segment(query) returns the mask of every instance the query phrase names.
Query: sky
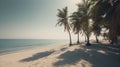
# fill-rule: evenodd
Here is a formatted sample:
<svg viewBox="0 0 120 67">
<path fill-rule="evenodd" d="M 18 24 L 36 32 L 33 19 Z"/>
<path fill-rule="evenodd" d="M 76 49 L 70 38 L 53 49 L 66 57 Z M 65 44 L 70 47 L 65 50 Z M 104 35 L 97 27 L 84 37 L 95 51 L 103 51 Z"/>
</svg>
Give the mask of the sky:
<svg viewBox="0 0 120 67">
<path fill-rule="evenodd" d="M 61 9 L 65 7 L 66 6 L 68 6 L 69 16 L 72 12 L 76 11 L 77 7 L 76 4 L 77 4 L 82 1 L 80 0 L 0 0 L 0 39 L 67 39 L 68 37 L 68 33 L 64 31 L 63 27 L 56 26 L 57 21 L 58 17 L 56 16 L 58 11 L 57 10 L 57 9 Z M 72 34 L 73 39 L 76 36 Z"/>
</svg>

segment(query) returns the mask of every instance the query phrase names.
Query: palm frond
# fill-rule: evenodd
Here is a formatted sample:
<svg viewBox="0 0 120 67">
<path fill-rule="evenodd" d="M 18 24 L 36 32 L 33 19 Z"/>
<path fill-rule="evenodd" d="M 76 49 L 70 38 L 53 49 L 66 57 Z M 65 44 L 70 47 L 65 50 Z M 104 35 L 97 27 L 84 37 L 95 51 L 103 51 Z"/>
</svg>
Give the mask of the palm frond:
<svg viewBox="0 0 120 67">
<path fill-rule="evenodd" d="M 67 9 L 68 11 L 67 7 L 66 7 L 62 9 L 58 9 L 58 14 L 57 15 L 58 19 L 58 23 L 55 25 L 64 26 L 64 31 L 69 30 L 70 30 L 70 26 L 68 22 L 68 13 Z"/>
</svg>

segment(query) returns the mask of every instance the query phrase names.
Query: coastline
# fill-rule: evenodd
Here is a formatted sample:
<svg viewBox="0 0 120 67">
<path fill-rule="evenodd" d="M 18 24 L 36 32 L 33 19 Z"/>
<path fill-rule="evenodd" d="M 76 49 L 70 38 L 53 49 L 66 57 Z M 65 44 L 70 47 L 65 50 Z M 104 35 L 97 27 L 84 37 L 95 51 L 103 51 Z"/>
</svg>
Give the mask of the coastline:
<svg viewBox="0 0 120 67">
<path fill-rule="evenodd" d="M 23 50 L 30 49 L 38 47 L 44 47 L 52 45 L 61 44 L 67 43 L 67 41 L 63 39 L 64 40 L 60 39 L 55 39 L 57 40 L 53 39 L 0 39 L 0 55 L 9 54 L 10 53 L 17 52 Z"/>
<path fill-rule="evenodd" d="M 41 48 L 41 49 L 44 48 L 52 47 L 57 46 L 62 46 L 63 44 L 62 45 L 60 44 L 55 45 L 57 44 L 49 44 L 51 45 L 47 45 L 37 46 L 29 47 L 21 49 L 14 50 L 10 51 L 5 51 L 7 52 L 0 53 L 0 56 L 4 55 L 11 54 L 19 52 L 26 51 L 33 50 Z"/>
<path fill-rule="evenodd" d="M 119 61 L 120 63 L 120 60 L 118 60 L 120 55 L 120 53 L 110 51 L 105 48 L 107 47 L 101 47 L 98 45 L 87 46 L 83 46 L 77 45 L 69 47 L 69 45 L 67 44 L 57 44 L 59 45 L 55 44 L 57 45 L 51 45 L 42 47 L 38 47 L 30 49 L 28 49 L 12 53 L 3 55 L 0 55 L 0 67 L 83 67 L 83 64 L 86 67 L 118 67 L 120 66 Z M 98 61 L 96 63 L 96 60 L 100 60 Z"/>
<path fill-rule="evenodd" d="M 0 67 L 9 67 L 7 66 L 12 67 L 26 67 L 26 62 L 25 64 L 23 63 L 22 65 L 20 61 L 25 58 L 29 57 L 35 54 L 47 51 L 55 50 L 59 49 L 58 48 L 65 46 L 64 47 L 66 46 L 67 47 L 69 46 L 64 44 L 62 45 L 50 45 L 41 47 L 37 47 L 23 50 L 16 51 L 14 52 L 1 55 L 0 56 Z M 12 63 L 14 64 L 11 64 Z M 7 64 L 7 65 L 6 66 L 6 64 Z M 16 66 L 16 64 L 17 64 L 17 65 Z M 28 67 L 29 67 L 29 66 L 28 65 Z M 57 49 L 56 49 L 56 48 L 57 48 Z"/>
</svg>

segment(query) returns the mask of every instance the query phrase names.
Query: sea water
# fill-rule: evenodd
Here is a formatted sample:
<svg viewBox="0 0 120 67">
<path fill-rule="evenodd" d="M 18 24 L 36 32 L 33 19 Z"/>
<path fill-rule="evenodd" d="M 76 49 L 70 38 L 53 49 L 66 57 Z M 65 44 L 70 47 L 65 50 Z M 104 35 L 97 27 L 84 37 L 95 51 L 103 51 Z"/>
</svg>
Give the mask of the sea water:
<svg viewBox="0 0 120 67">
<path fill-rule="evenodd" d="M 51 45 L 56 45 L 54 44 L 58 45 L 62 44 L 60 45 L 65 44 L 70 42 L 68 40 L 58 39 L 60 40 L 56 39 L 0 39 L 0 54 L 3 54 L 12 52 L 20 50 L 23 50 L 36 47 L 39 47 Z"/>
</svg>

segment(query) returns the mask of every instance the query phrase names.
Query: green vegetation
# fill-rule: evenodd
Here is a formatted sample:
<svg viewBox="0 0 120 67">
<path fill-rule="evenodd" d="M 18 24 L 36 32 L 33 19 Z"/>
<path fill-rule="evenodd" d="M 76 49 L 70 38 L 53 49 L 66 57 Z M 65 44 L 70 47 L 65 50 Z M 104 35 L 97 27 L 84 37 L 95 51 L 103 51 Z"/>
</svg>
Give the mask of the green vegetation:
<svg viewBox="0 0 120 67">
<path fill-rule="evenodd" d="M 112 44 L 117 44 L 118 42 L 118 38 L 120 35 L 120 29 L 119 31 L 120 25 L 120 0 L 82 0 L 83 2 L 82 4 L 78 3 L 78 9 L 74 12 L 68 17 L 67 14 L 67 7 L 63 8 L 63 10 L 58 9 L 58 11 L 59 11 L 57 16 L 59 17 L 58 22 L 57 24 L 62 25 L 64 25 L 65 30 L 67 30 L 70 36 L 70 44 L 72 44 L 71 41 L 71 36 L 70 31 L 71 29 L 69 28 L 72 28 L 73 32 L 78 35 L 77 44 L 81 43 L 79 41 L 79 34 L 81 33 L 85 35 L 86 38 L 87 36 L 87 41 L 86 45 L 88 46 L 92 44 L 90 44 L 90 39 L 91 33 L 95 33 L 94 34 L 96 38 L 96 43 L 100 43 L 99 42 L 98 36 L 102 35 L 107 38 L 110 42 Z M 69 17 L 71 22 L 68 22 L 68 19 Z M 105 31 L 104 31 L 101 29 L 105 29 Z M 102 32 L 104 33 L 101 33 Z"/>
</svg>

